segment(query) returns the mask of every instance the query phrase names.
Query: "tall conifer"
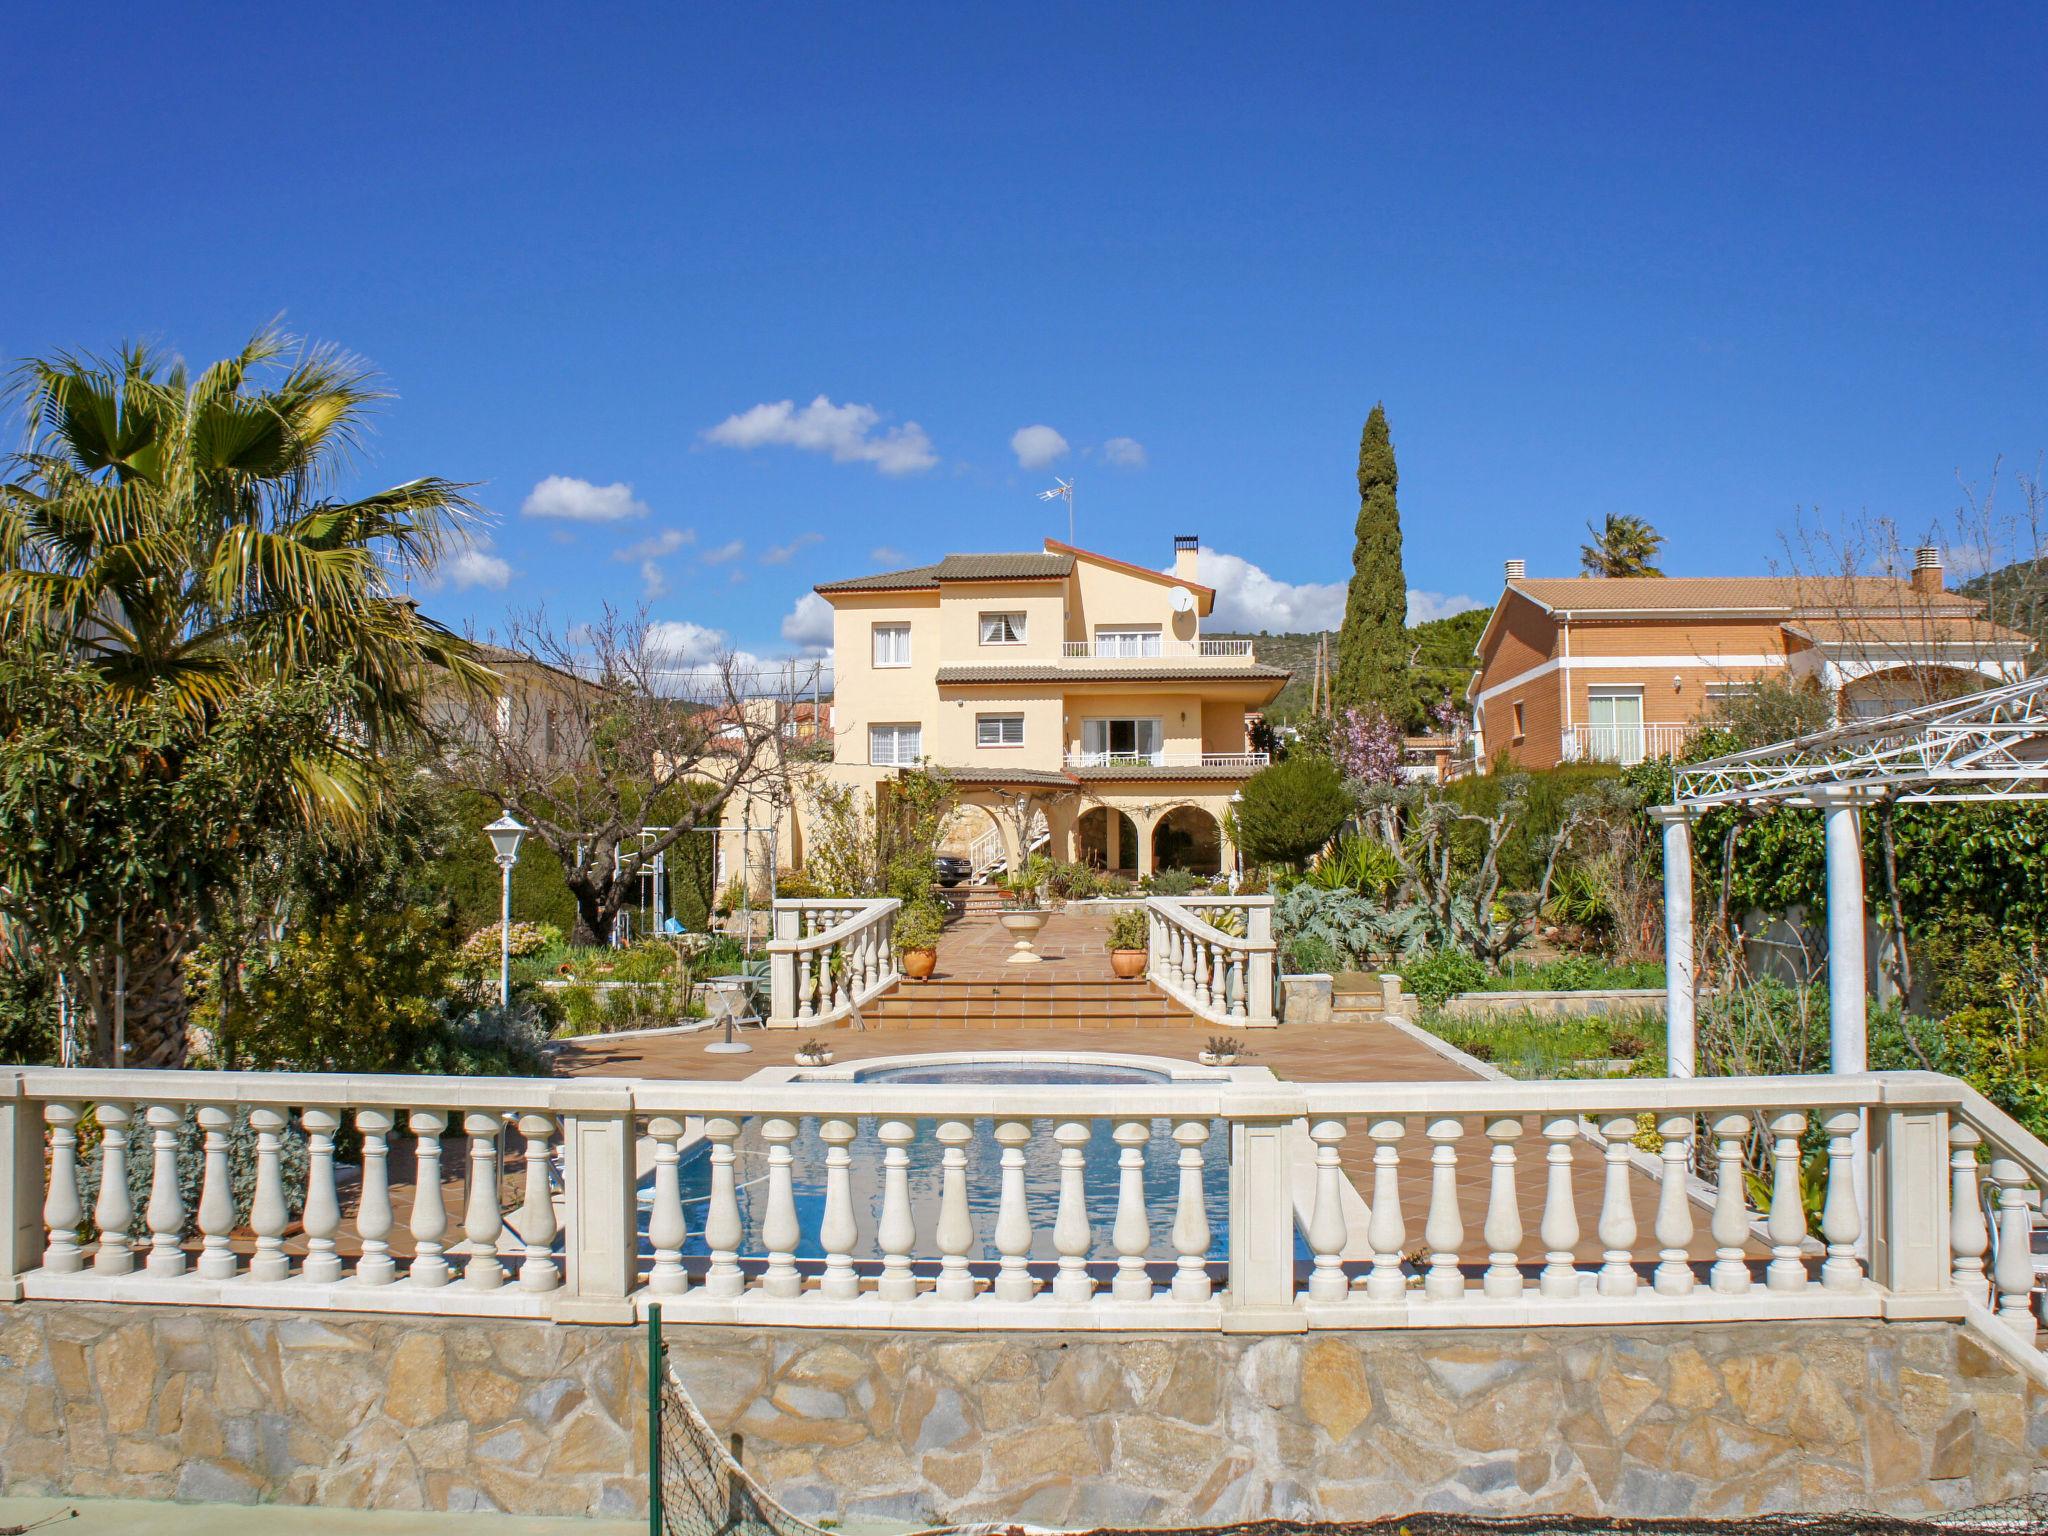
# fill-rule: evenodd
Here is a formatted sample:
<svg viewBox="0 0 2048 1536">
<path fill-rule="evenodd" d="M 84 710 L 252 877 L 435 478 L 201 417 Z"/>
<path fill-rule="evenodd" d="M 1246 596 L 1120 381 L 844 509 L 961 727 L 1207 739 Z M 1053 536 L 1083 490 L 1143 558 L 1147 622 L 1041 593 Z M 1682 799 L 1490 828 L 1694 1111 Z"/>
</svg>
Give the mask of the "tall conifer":
<svg viewBox="0 0 2048 1536">
<path fill-rule="evenodd" d="M 1382 402 L 1374 406 L 1363 428 L 1358 463 L 1359 509 L 1345 617 L 1339 638 L 1334 700 L 1338 707 L 1355 706 L 1376 709 L 1398 722 L 1405 722 L 1410 706 L 1405 629 L 1407 597 L 1397 499 L 1398 472 Z"/>
</svg>

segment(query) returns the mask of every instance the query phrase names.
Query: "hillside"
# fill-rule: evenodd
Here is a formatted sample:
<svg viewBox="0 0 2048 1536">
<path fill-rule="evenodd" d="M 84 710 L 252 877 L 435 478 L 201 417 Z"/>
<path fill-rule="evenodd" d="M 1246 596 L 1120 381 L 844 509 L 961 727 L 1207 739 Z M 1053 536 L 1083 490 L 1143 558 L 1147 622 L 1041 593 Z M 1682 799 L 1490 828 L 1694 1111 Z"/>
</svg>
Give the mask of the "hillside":
<svg viewBox="0 0 2048 1536">
<path fill-rule="evenodd" d="M 2027 560 L 2021 560 L 1961 583 L 1958 592 L 1986 603 L 1988 616 L 1998 623 L 2033 635 L 2037 642 L 2048 646 L 2048 556 Z"/>
<path fill-rule="evenodd" d="M 1412 627 L 1407 631 L 1415 657 L 1414 670 L 1415 692 L 1421 703 L 1413 727 L 1422 728 L 1421 709 L 1444 696 L 1460 702 L 1472 670 L 1472 652 L 1490 612 L 1479 608 L 1466 613 Z M 1292 677 L 1266 713 L 1268 718 L 1280 723 L 1307 713 L 1317 645 L 1322 636 L 1312 632 L 1237 634 L 1210 632 L 1207 638 L 1253 640 L 1260 662 L 1288 668 Z M 1336 636 L 1333 631 L 1328 637 L 1334 659 Z"/>
</svg>

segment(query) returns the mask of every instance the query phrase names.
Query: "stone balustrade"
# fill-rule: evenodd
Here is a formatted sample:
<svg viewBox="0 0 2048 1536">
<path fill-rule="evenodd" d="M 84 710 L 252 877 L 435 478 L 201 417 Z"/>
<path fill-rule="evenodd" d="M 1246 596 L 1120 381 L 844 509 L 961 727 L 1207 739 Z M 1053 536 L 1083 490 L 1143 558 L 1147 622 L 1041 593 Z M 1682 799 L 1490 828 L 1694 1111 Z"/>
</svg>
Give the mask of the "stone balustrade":
<svg viewBox="0 0 2048 1536">
<path fill-rule="evenodd" d="M 897 982 L 899 975 L 893 941 L 894 924 L 901 902 L 891 898 L 868 900 L 776 900 L 773 909 L 773 937 L 768 946 L 770 973 L 769 1027 L 798 1029 L 842 1020 Z"/>
<path fill-rule="evenodd" d="M 1923 1073 L 1740 1079 L 1293 1085 L 1252 1069 L 1185 1069 L 1169 1081 L 1096 1086 L 861 1082 L 845 1069 L 728 1083 L 10 1069 L 0 1074 L 1 1297 L 624 1321 L 655 1299 L 673 1320 L 832 1327 L 1275 1331 L 1847 1317 L 1974 1318 L 2037 1361 L 2031 1211 L 2048 1176 L 2048 1149 L 1960 1081 Z M 1766 1149 L 1765 1206 L 1751 1208 L 1751 1147 Z M 238 1134 L 245 1163 L 246 1217 L 238 1215 L 232 1154 Z M 1542 1167 L 1541 1201 L 1525 1203 L 1524 1159 Z M 1582 1159 L 1600 1169 L 1596 1204 L 1573 1176 Z M 1485 1170 L 1483 1201 L 1460 1192 L 1466 1170 Z M 82 1140 L 95 1144 L 99 1180 L 83 1178 Z M 289 1220 L 288 1177 L 303 1190 L 299 1221 Z M 995 1191 L 977 1213 L 969 1173 Z M 1598 1263 L 1580 1262 L 1586 1233 L 1598 1239 Z"/>
<path fill-rule="evenodd" d="M 1272 899 L 1268 897 L 1152 897 L 1145 900 L 1149 932 L 1148 979 L 1197 1015 L 1214 1023 L 1245 1028 L 1273 1027 L 1279 1022 L 1275 1009 L 1277 953 L 1272 934 Z M 1232 933 L 1220 925 L 1227 922 L 1243 931 Z"/>
</svg>

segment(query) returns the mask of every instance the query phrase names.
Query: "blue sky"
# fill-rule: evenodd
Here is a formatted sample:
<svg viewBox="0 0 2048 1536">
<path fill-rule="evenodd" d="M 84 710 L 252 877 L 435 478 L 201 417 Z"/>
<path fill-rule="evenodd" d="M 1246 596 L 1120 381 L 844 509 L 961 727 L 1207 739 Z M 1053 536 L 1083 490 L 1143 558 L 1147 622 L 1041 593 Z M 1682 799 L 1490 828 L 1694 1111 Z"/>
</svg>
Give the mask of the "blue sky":
<svg viewBox="0 0 2048 1536">
<path fill-rule="evenodd" d="M 2038 226 L 2048 193 L 2038 91 L 2048 18 L 2038 7 L 1257 7 L 246 7 L 13 10 L 0 68 L 15 130 L 0 176 L 10 238 L 0 291 L 0 355 L 154 337 L 203 360 L 271 318 L 369 357 L 395 385 L 363 481 L 436 473 L 479 482 L 496 524 L 427 602 L 447 620 L 486 627 L 538 602 L 565 620 L 644 598 L 695 654 L 729 644 L 768 658 L 816 640 L 810 583 L 957 549 L 1031 546 L 1065 519 L 1034 496 L 1057 473 L 1077 479 L 1081 543 L 1164 565 L 1175 532 L 1201 534 L 1233 619 L 1281 626 L 1326 616 L 1348 570 L 1357 432 L 1374 400 L 1387 402 L 1400 461 L 1408 575 L 1421 607 L 1494 595 L 1504 556 L 1569 573 L 1588 517 L 1630 511 L 1664 530 L 1673 573 L 1762 572 L 1797 508 L 1933 527 L 1997 461 L 2030 470 L 2048 443 L 2048 266 Z"/>
</svg>

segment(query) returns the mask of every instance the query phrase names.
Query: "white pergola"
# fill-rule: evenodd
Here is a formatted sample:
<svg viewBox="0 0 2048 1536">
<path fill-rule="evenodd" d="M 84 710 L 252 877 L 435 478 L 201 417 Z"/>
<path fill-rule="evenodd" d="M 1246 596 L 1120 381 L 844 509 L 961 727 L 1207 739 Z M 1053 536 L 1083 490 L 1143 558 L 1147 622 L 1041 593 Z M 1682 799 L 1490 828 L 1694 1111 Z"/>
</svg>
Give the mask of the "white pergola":
<svg viewBox="0 0 2048 1536">
<path fill-rule="evenodd" d="M 1675 772 L 1673 802 L 1652 812 L 1663 825 L 1667 962 L 1667 1031 L 1669 1070 L 1673 1077 L 1693 1077 L 1697 1069 L 1690 821 L 1703 810 L 1726 805 L 1782 805 L 1820 808 L 1825 814 L 1831 1066 L 1835 1073 L 1859 1073 L 1867 1068 L 1865 913 L 1859 811 L 1869 805 L 2048 800 L 2048 675 L 1989 690 L 1681 767 Z"/>
</svg>

